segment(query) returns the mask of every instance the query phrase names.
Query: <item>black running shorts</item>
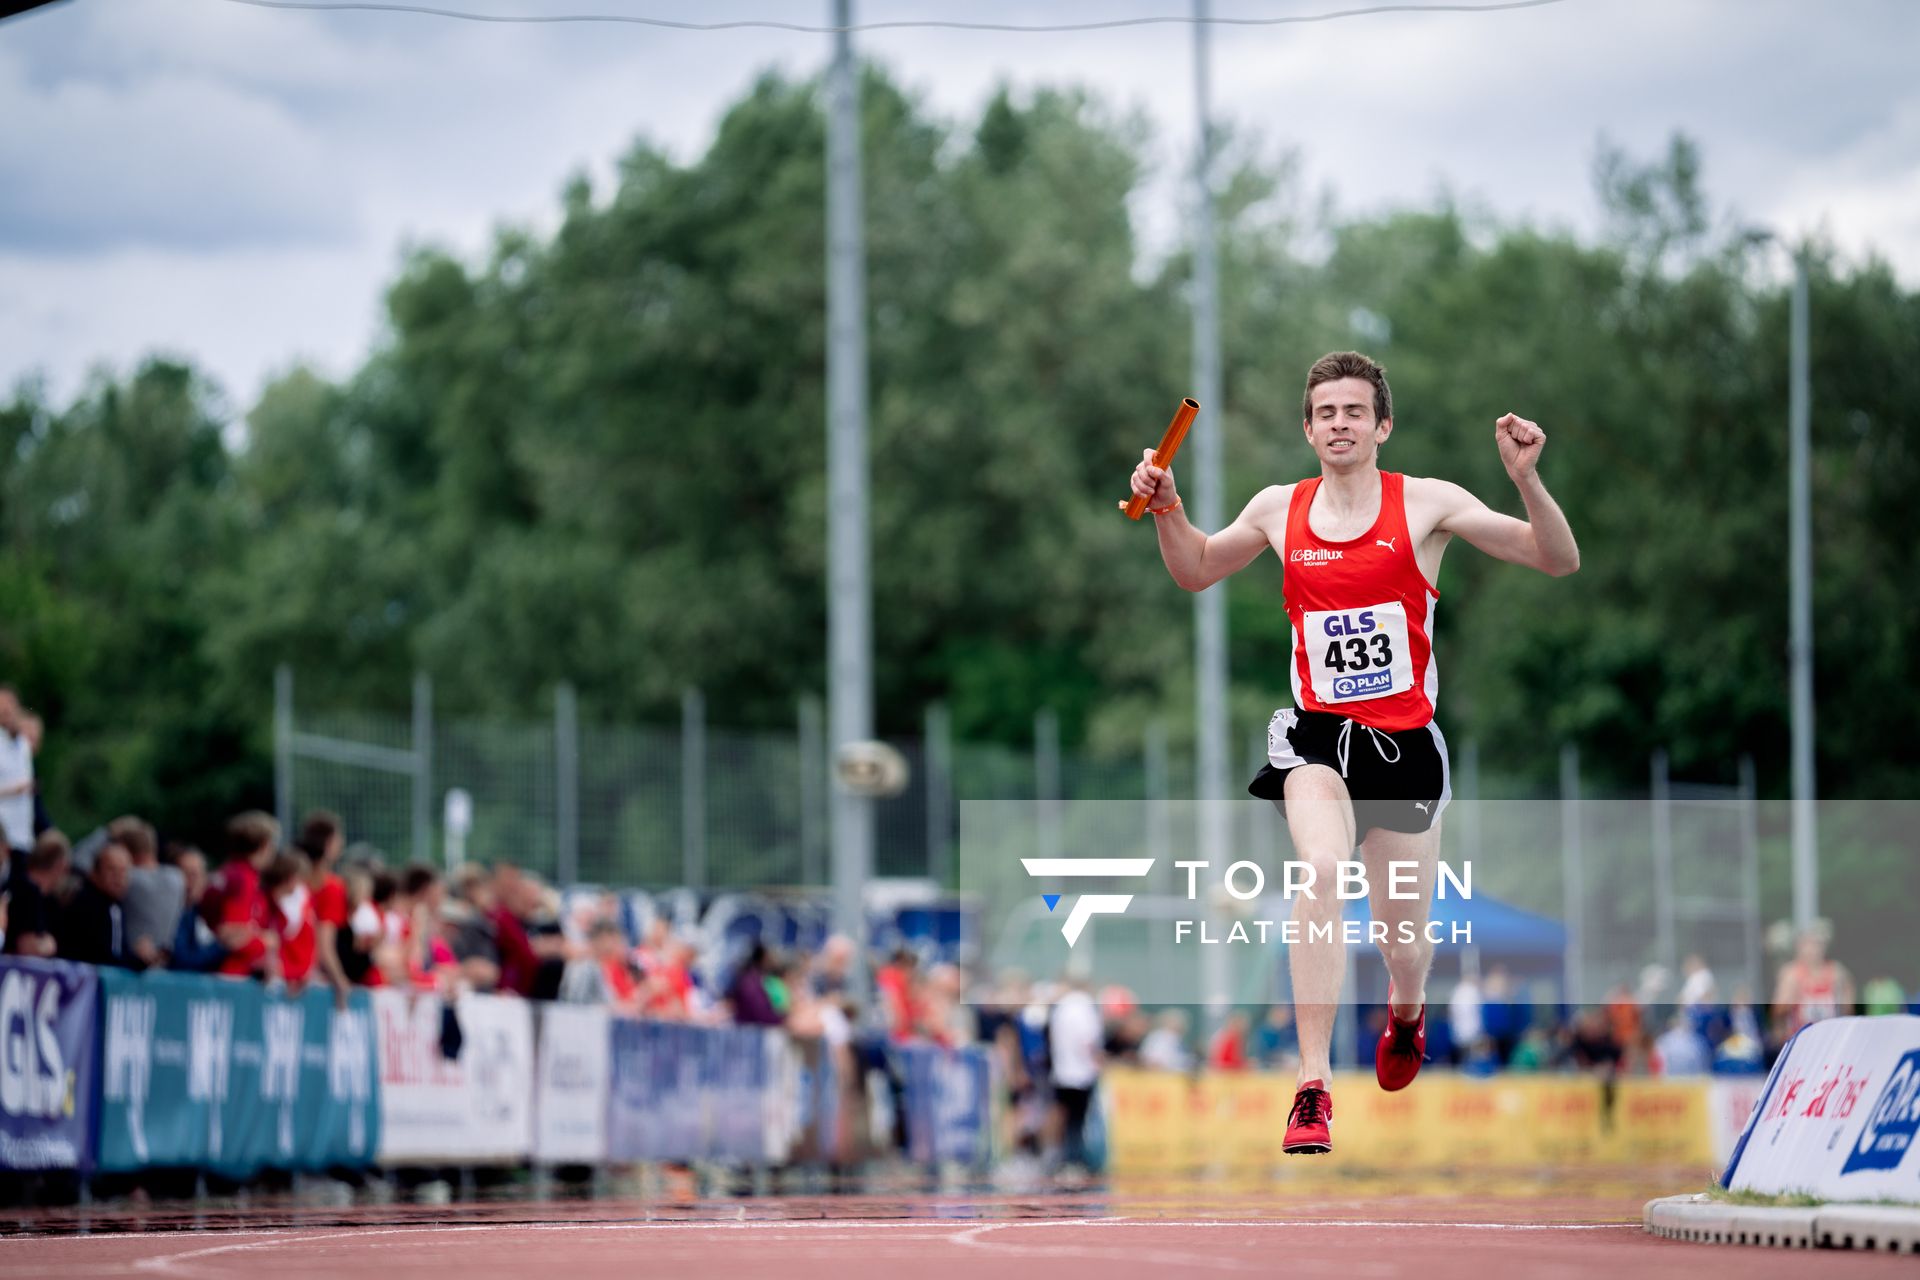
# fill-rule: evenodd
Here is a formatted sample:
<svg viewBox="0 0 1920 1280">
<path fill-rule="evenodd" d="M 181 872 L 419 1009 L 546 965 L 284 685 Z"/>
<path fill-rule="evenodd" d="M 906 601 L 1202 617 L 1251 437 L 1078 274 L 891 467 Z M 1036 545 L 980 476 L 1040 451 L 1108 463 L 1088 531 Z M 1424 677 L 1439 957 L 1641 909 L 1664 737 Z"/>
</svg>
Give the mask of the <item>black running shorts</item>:
<svg viewBox="0 0 1920 1280">
<path fill-rule="evenodd" d="M 1248 786 L 1251 795 L 1273 801 L 1284 815 L 1284 781 L 1293 769 L 1310 764 L 1326 765 L 1344 777 L 1354 809 L 1358 837 L 1373 827 L 1411 834 L 1429 830 L 1451 798 L 1449 766 L 1445 739 L 1434 723 L 1389 734 L 1332 713 L 1283 708 L 1271 718 L 1268 733 L 1268 760 Z"/>
</svg>

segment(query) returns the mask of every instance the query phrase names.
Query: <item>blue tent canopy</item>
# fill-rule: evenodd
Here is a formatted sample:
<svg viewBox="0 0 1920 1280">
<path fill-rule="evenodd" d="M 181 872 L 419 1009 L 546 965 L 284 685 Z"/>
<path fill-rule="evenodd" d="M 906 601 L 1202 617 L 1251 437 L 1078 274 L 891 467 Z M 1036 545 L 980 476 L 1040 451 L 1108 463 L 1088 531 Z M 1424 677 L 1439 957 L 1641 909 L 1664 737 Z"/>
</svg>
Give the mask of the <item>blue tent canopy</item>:
<svg viewBox="0 0 1920 1280">
<path fill-rule="evenodd" d="M 1437 952 L 1457 951 L 1467 944 L 1451 940 L 1455 923 L 1472 925 L 1472 945 L 1482 956 L 1558 960 L 1566 953 L 1566 929 L 1560 922 L 1510 904 L 1480 892 L 1467 900 L 1451 894 L 1444 898 L 1436 896 L 1430 905 L 1430 918 L 1444 928 L 1436 947 Z M 1345 916 L 1348 921 L 1369 921 L 1371 917 L 1368 900 L 1358 899 L 1347 902 Z"/>
</svg>

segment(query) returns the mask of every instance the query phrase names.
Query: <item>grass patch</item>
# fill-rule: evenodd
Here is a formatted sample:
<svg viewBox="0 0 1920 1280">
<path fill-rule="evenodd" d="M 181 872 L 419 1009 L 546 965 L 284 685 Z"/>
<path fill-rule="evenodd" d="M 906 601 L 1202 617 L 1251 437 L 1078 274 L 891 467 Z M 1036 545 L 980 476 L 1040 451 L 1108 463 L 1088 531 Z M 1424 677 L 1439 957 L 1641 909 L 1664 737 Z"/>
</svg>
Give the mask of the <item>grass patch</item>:
<svg viewBox="0 0 1920 1280">
<path fill-rule="evenodd" d="M 1763 1193 L 1745 1190 L 1729 1191 L 1716 1183 L 1709 1183 L 1707 1194 L 1714 1202 L 1747 1207 L 1794 1208 L 1818 1208 L 1837 1205 L 1910 1209 L 1920 1209 L 1920 1205 L 1910 1201 L 1884 1198 L 1869 1200 L 1838 1200 L 1802 1192 L 1774 1193 Z"/>
<path fill-rule="evenodd" d="M 1730 1191 L 1714 1183 L 1709 1185 L 1707 1193 L 1715 1202 L 1748 1207 L 1797 1208 L 1817 1208 L 1832 1202 L 1822 1197 L 1805 1193 L 1763 1193 L 1746 1190 Z"/>
</svg>

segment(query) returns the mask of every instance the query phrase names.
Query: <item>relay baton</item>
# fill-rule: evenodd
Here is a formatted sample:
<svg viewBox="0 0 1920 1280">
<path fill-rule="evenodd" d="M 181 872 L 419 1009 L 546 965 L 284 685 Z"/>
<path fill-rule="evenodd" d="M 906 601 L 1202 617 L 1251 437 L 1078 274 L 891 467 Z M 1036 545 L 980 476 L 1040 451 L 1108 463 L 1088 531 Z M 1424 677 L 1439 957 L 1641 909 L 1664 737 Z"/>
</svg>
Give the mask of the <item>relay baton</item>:
<svg viewBox="0 0 1920 1280">
<path fill-rule="evenodd" d="M 1189 397 L 1183 399 L 1155 452 L 1152 461 L 1153 465 L 1162 469 L 1170 467 L 1200 407 L 1197 401 Z M 1130 501 L 1119 504 L 1130 520 L 1139 520 L 1147 509 L 1148 497 L 1136 495 Z"/>
</svg>

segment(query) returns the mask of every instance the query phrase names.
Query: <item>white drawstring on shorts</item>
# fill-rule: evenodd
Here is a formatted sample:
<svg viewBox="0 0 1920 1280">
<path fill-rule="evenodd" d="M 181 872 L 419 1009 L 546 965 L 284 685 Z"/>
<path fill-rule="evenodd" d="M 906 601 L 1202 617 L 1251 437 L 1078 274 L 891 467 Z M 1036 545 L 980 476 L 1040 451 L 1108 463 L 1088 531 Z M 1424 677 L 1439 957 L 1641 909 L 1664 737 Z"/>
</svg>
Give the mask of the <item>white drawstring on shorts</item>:
<svg viewBox="0 0 1920 1280">
<path fill-rule="evenodd" d="M 1376 729 L 1370 725 L 1361 725 L 1371 737 L 1377 753 L 1384 762 L 1391 765 L 1399 762 L 1401 755 L 1399 746 L 1390 735 Z M 1351 719 L 1344 719 L 1337 738 L 1337 754 L 1342 778 L 1347 778 L 1351 733 L 1356 722 Z M 1389 746 L 1394 754 L 1387 756 Z"/>
</svg>

